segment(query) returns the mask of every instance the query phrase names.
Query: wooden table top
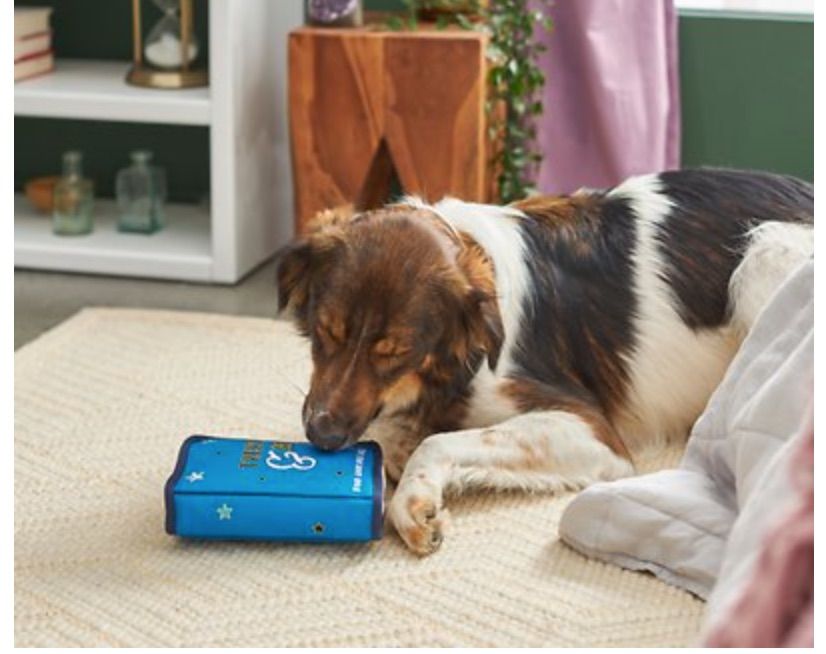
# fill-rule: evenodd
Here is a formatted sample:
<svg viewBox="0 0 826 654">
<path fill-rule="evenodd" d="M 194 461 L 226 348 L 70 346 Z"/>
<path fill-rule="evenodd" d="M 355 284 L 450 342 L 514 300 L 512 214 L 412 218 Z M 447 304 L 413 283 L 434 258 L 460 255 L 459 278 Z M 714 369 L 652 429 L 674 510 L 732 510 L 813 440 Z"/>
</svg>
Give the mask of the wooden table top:
<svg viewBox="0 0 826 654">
<path fill-rule="evenodd" d="M 457 25 L 448 25 L 444 27 L 437 27 L 435 22 L 418 20 L 416 29 L 408 29 L 394 30 L 387 27 L 387 19 L 393 16 L 397 16 L 404 20 L 407 15 L 396 12 L 364 12 L 364 25 L 356 27 L 328 27 L 312 25 L 307 25 L 294 29 L 291 33 L 305 34 L 322 37 L 349 38 L 428 39 L 486 40 L 489 36 L 483 32 L 464 29 Z"/>
</svg>

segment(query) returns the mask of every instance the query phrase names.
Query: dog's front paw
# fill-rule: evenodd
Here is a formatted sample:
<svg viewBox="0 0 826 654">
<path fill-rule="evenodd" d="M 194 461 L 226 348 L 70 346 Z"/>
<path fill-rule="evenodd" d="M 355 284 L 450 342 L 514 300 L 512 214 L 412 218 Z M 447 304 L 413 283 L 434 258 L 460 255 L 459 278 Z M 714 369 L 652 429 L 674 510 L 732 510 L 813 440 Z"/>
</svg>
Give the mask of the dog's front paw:
<svg viewBox="0 0 826 654">
<path fill-rule="evenodd" d="M 442 543 L 444 530 L 447 523 L 447 512 L 442 506 L 442 493 L 434 485 L 421 478 L 407 478 L 403 477 L 390 503 L 388 512 L 390 520 L 403 540 L 414 553 L 424 556 L 435 552 Z"/>
</svg>

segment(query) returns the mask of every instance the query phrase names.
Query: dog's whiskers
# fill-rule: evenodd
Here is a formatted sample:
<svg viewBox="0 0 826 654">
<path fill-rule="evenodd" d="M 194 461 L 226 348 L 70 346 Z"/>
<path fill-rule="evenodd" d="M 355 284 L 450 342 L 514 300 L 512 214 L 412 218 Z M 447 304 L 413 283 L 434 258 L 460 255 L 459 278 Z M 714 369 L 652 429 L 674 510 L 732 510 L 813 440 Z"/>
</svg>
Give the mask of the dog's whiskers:
<svg viewBox="0 0 826 654">
<path fill-rule="evenodd" d="M 284 379 L 287 383 L 293 390 L 297 391 L 302 398 L 307 395 L 307 390 L 303 388 L 297 383 L 293 380 L 285 377 L 281 379 Z"/>
</svg>

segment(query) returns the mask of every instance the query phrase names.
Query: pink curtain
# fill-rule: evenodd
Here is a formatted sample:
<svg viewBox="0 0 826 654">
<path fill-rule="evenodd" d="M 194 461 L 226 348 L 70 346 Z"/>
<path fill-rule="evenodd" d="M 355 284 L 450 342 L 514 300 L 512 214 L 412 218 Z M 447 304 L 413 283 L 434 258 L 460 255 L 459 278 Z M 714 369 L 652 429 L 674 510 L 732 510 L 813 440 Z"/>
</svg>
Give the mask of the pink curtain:
<svg viewBox="0 0 826 654">
<path fill-rule="evenodd" d="M 672 0 L 555 0 L 550 12 L 554 20 L 553 33 L 540 36 L 549 48 L 542 56 L 541 65 L 547 77 L 543 97 L 545 109 L 538 127 L 538 142 L 544 157 L 536 183 L 540 191 L 550 193 L 568 193 L 582 186 L 601 187 L 613 185 L 630 175 L 679 167 L 680 156 L 680 109 L 677 42 L 677 19 Z"/>
</svg>

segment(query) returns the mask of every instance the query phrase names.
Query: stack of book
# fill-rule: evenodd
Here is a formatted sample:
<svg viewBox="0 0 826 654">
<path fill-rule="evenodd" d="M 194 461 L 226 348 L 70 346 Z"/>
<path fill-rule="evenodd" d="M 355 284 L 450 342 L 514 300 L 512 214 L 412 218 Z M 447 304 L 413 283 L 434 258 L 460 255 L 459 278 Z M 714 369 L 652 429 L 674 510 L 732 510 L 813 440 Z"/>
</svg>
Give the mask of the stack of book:
<svg viewBox="0 0 826 654">
<path fill-rule="evenodd" d="M 49 19 L 53 8 L 47 7 L 15 7 L 14 12 L 15 29 L 14 34 L 14 55 L 15 81 L 22 80 L 49 72 L 53 69 L 54 61 L 52 47 L 52 36 L 49 24 Z"/>
</svg>

